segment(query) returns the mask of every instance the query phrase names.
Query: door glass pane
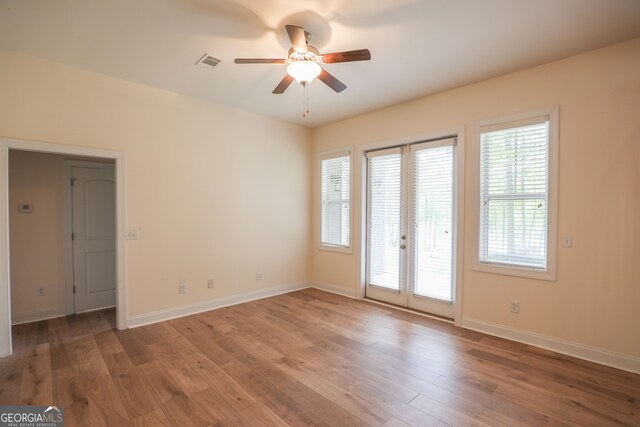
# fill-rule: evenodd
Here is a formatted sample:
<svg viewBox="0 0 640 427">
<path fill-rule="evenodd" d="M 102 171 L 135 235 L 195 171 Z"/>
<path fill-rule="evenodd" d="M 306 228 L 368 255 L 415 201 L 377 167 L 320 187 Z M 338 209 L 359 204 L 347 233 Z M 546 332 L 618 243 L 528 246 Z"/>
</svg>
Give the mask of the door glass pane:
<svg viewBox="0 0 640 427">
<path fill-rule="evenodd" d="M 453 279 L 453 146 L 433 147 L 414 152 L 414 234 L 413 243 L 415 247 L 413 251 L 414 289 L 414 294 L 452 302 Z"/>
<path fill-rule="evenodd" d="M 370 257 L 369 261 L 370 277 L 370 284 L 400 291 L 400 241 L 402 208 L 401 193 L 401 153 L 390 154 L 371 157 L 369 159 L 370 223 Z"/>
</svg>

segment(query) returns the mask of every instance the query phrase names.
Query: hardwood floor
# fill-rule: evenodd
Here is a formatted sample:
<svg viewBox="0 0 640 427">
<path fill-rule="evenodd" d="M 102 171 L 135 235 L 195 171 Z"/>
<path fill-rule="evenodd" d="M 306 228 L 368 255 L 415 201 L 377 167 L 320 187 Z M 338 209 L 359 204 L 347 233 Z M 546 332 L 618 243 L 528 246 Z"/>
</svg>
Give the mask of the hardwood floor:
<svg viewBox="0 0 640 427">
<path fill-rule="evenodd" d="M 15 354 L 0 361 L 0 405 L 64 405 L 65 426 L 125 425 L 356 426 L 527 426 L 564 425 L 599 426 L 618 425 L 639 426 L 640 376 L 533 347 L 492 337 L 412 314 L 315 290 L 309 289 L 125 331 L 114 330 L 115 312 L 111 310 L 15 326 L 13 330 Z"/>
</svg>

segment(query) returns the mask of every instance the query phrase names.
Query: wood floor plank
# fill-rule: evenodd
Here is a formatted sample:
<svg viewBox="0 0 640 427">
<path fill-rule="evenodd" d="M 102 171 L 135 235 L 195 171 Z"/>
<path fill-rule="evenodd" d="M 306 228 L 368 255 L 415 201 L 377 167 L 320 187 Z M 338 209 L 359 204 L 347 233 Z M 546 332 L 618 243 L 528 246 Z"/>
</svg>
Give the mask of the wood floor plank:
<svg viewBox="0 0 640 427">
<path fill-rule="evenodd" d="M 476 386 L 476 384 L 457 381 L 445 377 L 441 377 L 433 384 L 437 387 L 439 387 L 458 395 L 463 398 L 472 400 L 490 409 L 495 412 L 500 413 L 519 422 L 534 426 L 565 426 L 570 424 L 556 419 L 546 414 L 538 412 L 525 406 L 507 399 L 497 399 L 490 393 Z"/>
<path fill-rule="evenodd" d="M 154 361 L 138 366 L 137 370 L 149 391 L 152 399 L 156 402 L 156 405 L 160 407 L 175 395 L 186 395 L 172 376 L 165 370 L 163 365 L 159 361 Z"/>
<path fill-rule="evenodd" d="M 136 365 L 141 365 L 155 360 L 153 356 L 149 351 L 145 344 L 139 339 L 135 329 L 124 330 L 114 331 L 116 337 L 132 362 Z"/>
<path fill-rule="evenodd" d="M 394 417 L 392 417 L 386 422 L 381 426 L 383 427 L 411 427 L 410 425 Z"/>
<path fill-rule="evenodd" d="M 52 376 L 50 355 L 48 342 L 36 346 L 35 350 L 30 354 L 24 358 L 24 362 L 20 392 L 20 405 L 49 405 L 53 400 Z"/>
<path fill-rule="evenodd" d="M 0 359 L 0 405 L 12 405 L 20 401 L 21 386 L 23 370 L 23 359 L 16 355 Z"/>
<path fill-rule="evenodd" d="M 169 399 L 165 401 L 161 408 L 165 416 L 173 425 L 184 426 L 192 426 L 223 425 L 227 419 L 217 414 L 212 413 L 207 406 L 199 405 L 183 393 L 179 392 L 172 395 Z"/>
<path fill-rule="evenodd" d="M 190 397 L 194 404 L 195 405 L 200 408 L 206 408 L 207 413 L 216 420 L 221 420 L 221 425 L 247 426 L 251 425 L 242 417 L 240 415 L 237 410 L 230 406 L 216 390 L 209 388 L 197 393 Z"/>
<path fill-rule="evenodd" d="M 120 353 L 125 351 L 120 342 L 112 330 L 108 330 L 95 334 L 94 338 L 101 354 L 104 356 Z"/>
<path fill-rule="evenodd" d="M 108 375 L 93 377 L 84 376 L 82 380 L 87 394 L 89 418 L 91 420 L 90 425 L 95 426 L 125 426 L 130 424 L 129 417 L 121 398 L 114 384 L 112 378 Z"/>
<path fill-rule="evenodd" d="M 29 324 L 20 324 L 12 327 L 12 344 L 13 356 L 19 356 L 23 354 L 26 348 L 27 333 L 27 329 Z"/>
<path fill-rule="evenodd" d="M 488 427 L 489 425 L 473 418 L 460 412 L 424 395 L 420 394 L 409 404 L 412 406 L 434 417 L 456 426 L 481 427 Z"/>
<path fill-rule="evenodd" d="M 72 366 L 74 369 L 78 370 L 81 375 L 89 377 L 98 377 L 110 374 L 109 373 L 93 335 L 87 335 L 76 338 L 64 345 L 69 347 L 70 351 L 71 357 L 75 362 Z"/>
<path fill-rule="evenodd" d="M 326 420 L 331 426 L 357 426 L 366 424 L 346 410 L 284 372 L 271 363 L 273 356 L 269 355 L 262 356 L 260 349 L 264 347 L 261 343 L 257 343 L 242 337 L 234 337 L 219 341 L 220 345 L 253 370 L 248 377 L 255 382 L 257 375 L 267 380 L 271 388 L 277 388 L 292 401 L 319 419 Z"/>
<path fill-rule="evenodd" d="M 243 426 L 383 426 L 387 427 L 446 426 L 640 426 L 640 376 L 553 352 L 460 328 L 438 320 L 313 289 L 308 289 L 128 330 L 115 330 L 115 310 L 111 309 L 13 326 L 14 355 L 0 360 L 0 405 L 57 404 L 65 406 L 65 426 L 119 425 L 150 426 L 228 425 Z"/>
<path fill-rule="evenodd" d="M 276 362 L 276 366 L 317 393 L 337 404 L 344 409 L 361 420 L 371 425 L 378 425 L 382 424 L 391 417 L 391 415 L 356 395 L 332 383 L 313 371 L 312 369 L 307 369 L 303 360 L 291 357 L 286 357 Z"/>
<path fill-rule="evenodd" d="M 104 355 L 106 365 L 123 404 L 130 418 L 136 418 L 155 410 L 157 406 L 141 376 L 125 352 Z"/>
<path fill-rule="evenodd" d="M 73 336 L 69 332 L 68 328 L 57 328 L 50 331 L 50 340 L 51 338 L 50 346 L 52 369 L 69 368 L 78 363 L 73 348 L 69 343 L 73 340 Z"/>
<path fill-rule="evenodd" d="M 379 390 L 357 379 L 351 378 L 344 372 L 331 368 L 322 372 L 322 375 L 332 382 L 359 397 L 367 401 L 405 423 L 416 426 L 446 425 L 445 421 L 439 419 L 385 393 L 384 390 Z"/>
<path fill-rule="evenodd" d="M 566 387 L 560 381 L 551 381 L 543 375 L 537 378 L 539 374 L 534 366 L 529 368 L 533 370 L 534 375 L 526 375 L 511 373 L 505 377 L 495 377 L 490 373 L 478 372 L 473 375 L 476 379 L 483 378 L 488 378 L 495 383 L 509 400 L 515 401 L 519 400 L 522 404 L 560 419 L 565 419 L 579 423 L 612 423 L 622 425 L 633 425 L 640 415 L 635 403 L 630 403 L 623 400 L 617 401 L 606 398 L 602 399 L 593 394 L 582 391 L 573 387 Z M 505 361 L 492 355 L 490 359 L 503 364 L 512 364 L 512 361 Z M 536 393 L 537 399 L 529 401 L 528 396 L 532 393 Z M 583 411 L 574 411 L 573 407 L 581 407 Z M 523 365 L 517 364 L 517 368 L 524 369 Z"/>
<path fill-rule="evenodd" d="M 115 328 L 115 321 L 114 310 L 110 309 L 105 309 L 103 310 L 99 310 L 88 313 L 86 313 L 88 323 L 92 334 L 95 335 L 105 331 L 109 331 Z"/>
<path fill-rule="evenodd" d="M 260 425 L 266 427 L 287 427 L 289 425 L 272 411 L 267 408 L 263 403 L 255 403 L 239 411 L 238 414 L 250 425 Z"/>
<path fill-rule="evenodd" d="M 75 370 L 71 368 L 62 368 L 54 371 L 54 378 L 56 394 L 55 398 L 55 402 L 64 406 L 65 425 L 83 426 L 90 425 L 91 418 L 88 410 L 89 398 L 85 388 L 85 384 L 78 375 L 79 370 Z"/>
<path fill-rule="evenodd" d="M 527 346 L 521 357 L 521 361 L 541 363 L 545 365 L 550 365 L 557 369 L 569 370 L 573 372 L 577 375 L 586 375 L 588 378 L 596 380 L 606 380 L 621 385 L 634 388 L 640 392 L 640 376 L 626 371 L 575 358 L 548 350 L 532 346 Z"/>
<path fill-rule="evenodd" d="M 185 364 L 192 367 L 206 382 L 209 388 L 218 393 L 227 404 L 236 410 L 241 410 L 256 403 L 256 400 L 234 380 L 226 373 L 214 363 L 205 356 L 198 352 L 183 353 L 179 356 Z"/>
<path fill-rule="evenodd" d="M 172 425 L 171 423 L 164 414 L 164 413 L 160 408 L 155 410 L 133 418 L 132 421 L 132 426 L 137 427 L 169 427 Z"/>
<path fill-rule="evenodd" d="M 91 326 L 87 320 L 87 314 L 78 314 L 80 315 L 68 316 L 69 329 L 73 337 L 80 337 L 92 334 L 91 333 Z"/>
<path fill-rule="evenodd" d="M 341 377 L 348 379 L 353 382 L 360 381 L 401 401 L 408 403 L 420 393 L 412 389 L 409 384 L 404 384 L 389 379 L 379 374 L 372 370 L 346 359 L 326 353 L 322 353 L 311 348 L 293 354 L 300 357 L 307 363 L 325 375 L 327 370 L 336 370 Z"/>
<path fill-rule="evenodd" d="M 249 371 L 234 378 L 244 388 L 250 392 L 263 404 L 290 425 L 295 426 L 305 426 L 328 427 L 331 425 L 316 416 L 291 398 L 289 394 L 268 381 L 264 377 L 253 372 Z"/>
</svg>

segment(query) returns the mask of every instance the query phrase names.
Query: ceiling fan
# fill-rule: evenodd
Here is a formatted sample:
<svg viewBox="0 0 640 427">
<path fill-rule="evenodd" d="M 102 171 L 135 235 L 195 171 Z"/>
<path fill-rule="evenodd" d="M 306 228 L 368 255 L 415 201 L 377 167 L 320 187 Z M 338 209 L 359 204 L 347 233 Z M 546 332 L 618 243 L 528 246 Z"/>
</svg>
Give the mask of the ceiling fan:
<svg viewBox="0 0 640 427">
<path fill-rule="evenodd" d="M 281 94 L 287 89 L 294 79 L 305 86 L 316 77 L 338 93 L 342 91 L 348 87 L 320 66 L 324 64 L 370 60 L 371 55 L 368 49 L 363 49 L 325 54 L 321 55 L 317 48 L 308 44 L 311 37 L 310 33 L 306 32 L 302 27 L 293 25 L 285 25 L 286 30 L 292 45 L 288 52 L 288 59 L 250 58 L 236 58 L 234 63 L 241 64 L 288 64 L 286 75 L 273 91 L 274 94 Z"/>
</svg>

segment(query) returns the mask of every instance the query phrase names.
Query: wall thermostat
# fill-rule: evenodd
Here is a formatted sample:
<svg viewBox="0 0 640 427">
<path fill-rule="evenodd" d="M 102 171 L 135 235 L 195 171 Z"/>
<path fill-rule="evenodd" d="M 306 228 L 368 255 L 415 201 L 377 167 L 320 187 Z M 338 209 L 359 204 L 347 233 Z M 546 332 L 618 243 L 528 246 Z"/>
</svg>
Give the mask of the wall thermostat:
<svg viewBox="0 0 640 427">
<path fill-rule="evenodd" d="M 32 213 L 33 211 L 33 205 L 31 204 L 20 204 L 18 207 L 18 212 L 21 213 Z"/>
</svg>

